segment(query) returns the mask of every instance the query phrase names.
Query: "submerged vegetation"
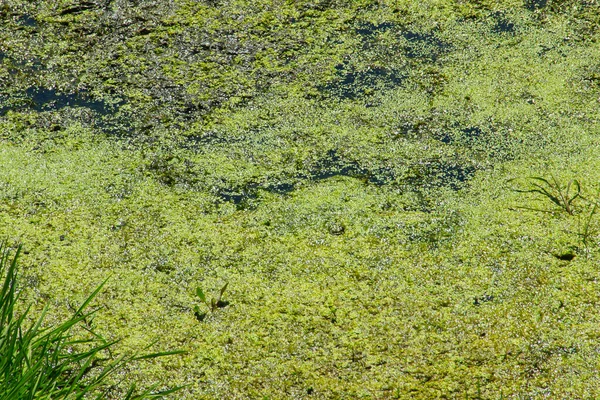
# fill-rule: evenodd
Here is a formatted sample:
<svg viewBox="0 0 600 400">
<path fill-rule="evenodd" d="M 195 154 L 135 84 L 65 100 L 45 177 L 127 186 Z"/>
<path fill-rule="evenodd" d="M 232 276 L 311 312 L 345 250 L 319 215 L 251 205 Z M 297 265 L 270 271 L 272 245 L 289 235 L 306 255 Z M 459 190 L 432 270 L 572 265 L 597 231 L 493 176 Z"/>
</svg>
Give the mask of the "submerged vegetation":
<svg viewBox="0 0 600 400">
<path fill-rule="evenodd" d="M 598 370 L 600 221 L 596 220 L 600 177 L 598 130 L 600 91 L 599 36 L 600 4 L 594 0 L 500 1 L 275 0 L 5 1 L 0 3 L 0 234 L 12 244 L 23 243 L 21 300 L 33 304 L 27 316 L 45 315 L 49 324 L 65 321 L 108 275 L 113 276 L 93 300 L 105 308 L 94 317 L 96 333 L 112 344 L 115 356 L 135 353 L 149 346 L 184 349 L 187 353 L 132 365 L 107 378 L 114 398 L 125 397 L 129 382 L 158 383 L 160 387 L 186 386 L 173 397 L 185 399 L 270 398 L 592 398 L 600 396 Z"/>
</svg>

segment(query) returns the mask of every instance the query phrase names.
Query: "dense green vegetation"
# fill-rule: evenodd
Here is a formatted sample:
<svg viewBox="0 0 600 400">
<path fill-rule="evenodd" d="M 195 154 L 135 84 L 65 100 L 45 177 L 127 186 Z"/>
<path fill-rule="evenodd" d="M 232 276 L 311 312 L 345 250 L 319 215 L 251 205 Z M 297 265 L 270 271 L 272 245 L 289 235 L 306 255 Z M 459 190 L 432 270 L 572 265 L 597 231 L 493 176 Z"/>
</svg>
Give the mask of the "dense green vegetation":
<svg viewBox="0 0 600 400">
<path fill-rule="evenodd" d="M 600 396 L 598 375 L 600 219 L 596 216 L 600 184 L 600 145 L 596 137 L 600 96 L 599 4 L 594 0 L 459 1 L 315 0 L 36 1 L 6 0 L 0 9 L 0 235 L 23 245 L 23 299 L 35 302 L 34 313 L 51 304 L 48 322 L 59 321 L 110 275 L 105 287 L 94 300 L 105 308 L 96 317 L 96 328 L 106 339 L 123 338 L 114 352 L 126 354 L 156 342 L 156 349 L 182 348 L 188 353 L 127 368 L 127 380 L 169 386 L 187 385 L 176 398 L 258 398 L 594 398 Z M 114 389 L 116 399 L 128 390 L 124 383 Z"/>
<path fill-rule="evenodd" d="M 110 396 L 111 386 L 106 384 L 107 378 L 134 361 L 184 353 L 176 351 L 139 355 L 139 354 L 112 357 L 110 350 L 118 341 L 108 341 L 95 332 L 93 318 L 97 310 L 85 309 L 102 287 L 101 284 L 66 321 L 56 325 L 44 326 L 45 309 L 37 319 L 27 326 L 28 307 L 17 316 L 15 312 L 19 302 L 17 261 L 20 249 L 11 257 L 5 246 L 1 244 L 0 251 L 0 399 L 77 399 L 90 398 L 101 399 Z M 135 384 L 131 384 L 129 390 L 121 397 L 127 400 L 157 398 L 176 392 L 179 388 L 172 388 L 160 391 L 156 390 L 156 385 L 137 392 Z M 102 357 L 103 352 L 108 356 Z"/>
</svg>

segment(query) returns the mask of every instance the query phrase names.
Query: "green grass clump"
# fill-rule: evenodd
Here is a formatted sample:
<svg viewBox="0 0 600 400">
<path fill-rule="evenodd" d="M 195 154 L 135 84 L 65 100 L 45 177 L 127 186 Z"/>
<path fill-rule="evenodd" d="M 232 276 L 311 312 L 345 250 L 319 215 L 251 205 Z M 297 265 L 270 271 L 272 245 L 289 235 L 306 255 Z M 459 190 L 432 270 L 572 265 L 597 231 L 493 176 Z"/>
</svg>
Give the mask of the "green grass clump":
<svg viewBox="0 0 600 400">
<path fill-rule="evenodd" d="M 575 215 L 575 209 L 573 203 L 576 199 L 581 198 L 581 186 L 578 180 L 574 179 L 563 185 L 552 175 L 551 181 L 542 177 L 529 177 L 528 180 L 531 187 L 524 189 L 513 189 L 517 192 L 522 193 L 529 193 L 538 194 L 544 196 L 561 209 L 570 215 Z M 534 209 L 528 208 L 535 211 L 555 212 L 551 210 L 546 210 Z"/>
<path fill-rule="evenodd" d="M 0 245 L 0 275 L 3 279 L 0 291 L 0 399 L 73 399 L 92 398 L 101 399 L 107 396 L 106 378 L 133 361 L 181 353 L 176 351 L 139 355 L 124 355 L 114 358 L 110 356 L 103 358 L 117 341 L 107 341 L 90 327 L 90 320 L 98 309 L 86 311 L 87 307 L 104 285 L 104 282 L 90 295 L 70 318 L 56 326 L 43 326 L 47 307 L 30 327 L 26 327 L 30 307 L 19 315 L 14 311 L 19 299 L 17 288 L 17 263 L 20 247 L 11 260 L 7 246 Z M 140 399 L 157 398 L 180 389 L 179 388 L 157 391 L 152 387 L 136 394 L 136 387 L 133 383 L 126 394 L 125 399 Z M 79 338 L 72 333 L 76 327 L 83 327 L 89 334 L 87 338 Z"/>
</svg>

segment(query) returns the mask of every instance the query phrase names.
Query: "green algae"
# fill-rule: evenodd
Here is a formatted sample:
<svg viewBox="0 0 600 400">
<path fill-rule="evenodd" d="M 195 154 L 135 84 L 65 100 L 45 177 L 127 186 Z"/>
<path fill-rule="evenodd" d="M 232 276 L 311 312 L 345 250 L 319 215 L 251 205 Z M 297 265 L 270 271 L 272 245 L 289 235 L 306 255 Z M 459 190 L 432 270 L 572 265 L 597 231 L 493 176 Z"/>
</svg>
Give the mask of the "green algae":
<svg viewBox="0 0 600 400">
<path fill-rule="evenodd" d="M 542 199 L 513 192 L 509 179 L 531 176 L 555 177 L 563 183 L 577 178 L 587 198 L 598 191 L 598 88 L 597 5 L 593 2 L 553 1 L 460 2 L 206 1 L 171 2 L 5 2 L 0 11 L 0 214 L 3 235 L 25 245 L 24 266 L 25 295 L 40 305 L 50 302 L 65 313 L 108 276 L 112 276 L 96 302 L 106 308 L 96 321 L 107 336 L 124 337 L 120 350 L 140 349 L 157 340 L 157 348 L 183 348 L 189 354 L 129 371 L 127 378 L 186 386 L 181 398 L 406 398 L 597 397 L 598 278 L 598 221 L 592 220 L 586 243 L 581 240 L 582 215 L 537 213 L 523 208 L 548 208 Z M 213 293 L 228 281 L 227 305 L 199 322 L 194 315 L 196 286 Z"/>
</svg>

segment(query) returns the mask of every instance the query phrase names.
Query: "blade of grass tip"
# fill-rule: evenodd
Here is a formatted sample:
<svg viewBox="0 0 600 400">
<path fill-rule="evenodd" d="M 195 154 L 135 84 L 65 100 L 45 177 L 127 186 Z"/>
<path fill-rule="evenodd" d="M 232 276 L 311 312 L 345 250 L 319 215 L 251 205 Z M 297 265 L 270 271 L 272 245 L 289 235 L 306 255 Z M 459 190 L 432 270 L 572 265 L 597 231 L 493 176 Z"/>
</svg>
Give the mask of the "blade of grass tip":
<svg viewBox="0 0 600 400">
<path fill-rule="evenodd" d="M 96 343 L 100 341 L 99 340 L 95 338 L 85 338 L 87 339 L 82 339 L 66 340 L 63 344 L 64 347 L 72 346 L 82 344 Z M 108 342 L 104 341 L 101 341 L 103 344 Z"/>
<path fill-rule="evenodd" d="M 93 359 L 95 355 L 119 342 L 115 341 L 113 342 L 109 342 L 93 348 L 84 352 L 73 354 L 69 354 L 67 357 L 67 361 L 72 364 L 78 363 L 83 360 Z"/>
<path fill-rule="evenodd" d="M 116 359 L 112 362 L 104 366 L 103 365 L 103 369 L 98 376 L 95 377 L 94 380 L 96 386 L 105 379 L 104 378 L 117 369 L 122 365 L 126 364 L 130 360 L 126 356 L 122 355 Z"/>
<path fill-rule="evenodd" d="M 90 313 L 84 314 L 79 313 L 79 316 L 74 316 L 70 319 L 59 325 L 53 328 L 51 328 L 44 332 L 44 336 L 56 335 L 60 333 L 66 333 L 75 325 L 82 321 L 89 316 L 98 310 L 94 310 L 94 311 Z"/>
<path fill-rule="evenodd" d="M 155 384 L 148 388 L 147 388 L 142 392 L 132 396 L 131 399 L 134 400 L 145 399 L 152 398 L 152 394 L 150 393 L 158 386 Z"/>
<path fill-rule="evenodd" d="M 8 295 L 13 282 L 13 278 L 11 275 L 10 271 L 7 270 L 6 265 L 6 255 L 3 251 L 0 257 L 0 272 L 3 278 L 3 282 L 2 286 L 0 290 L 0 298 L 2 302 L 3 308 L 5 308 L 5 304 L 9 304 L 12 297 Z"/>
<path fill-rule="evenodd" d="M 35 376 L 36 374 L 40 374 L 41 369 L 42 365 L 41 362 L 36 362 L 27 372 L 27 373 L 19 377 L 19 381 L 15 384 L 13 383 L 11 388 L 6 397 L 6 399 L 21 399 L 22 397 L 23 389 L 27 390 L 28 385 Z"/>
<path fill-rule="evenodd" d="M 166 395 L 171 394 L 180 390 L 190 385 L 180 385 L 182 386 L 177 386 L 173 388 L 163 390 L 158 392 L 146 394 L 146 397 L 137 397 L 137 399 L 156 398 L 161 398 L 165 396 Z"/>
<path fill-rule="evenodd" d="M 551 186 L 551 184 L 547 179 L 540 176 L 530 176 L 526 178 L 529 179 L 534 180 L 538 180 L 545 183 L 549 186 Z"/>
<path fill-rule="evenodd" d="M 145 351 L 151 348 L 159 342 L 158 338 L 157 340 L 155 340 L 142 349 L 142 351 Z"/>
<path fill-rule="evenodd" d="M 138 361 L 136 360 L 152 359 L 165 356 L 184 354 L 187 354 L 187 351 L 183 350 L 173 350 L 171 351 L 166 351 L 153 353 L 140 356 L 134 356 L 133 355 L 132 360 Z"/>
<path fill-rule="evenodd" d="M 43 374 L 39 374 L 34 385 L 33 386 L 30 390 L 30 399 L 33 400 L 35 395 L 38 391 L 38 388 L 42 379 Z"/>
<path fill-rule="evenodd" d="M 548 213 L 553 214 L 559 211 L 557 210 L 547 210 L 534 208 L 530 207 L 522 206 L 518 206 L 515 208 L 520 209 L 522 209 L 532 211 Z"/>
<path fill-rule="evenodd" d="M 218 302 L 221 301 L 222 297 L 228 286 L 229 282 L 226 282 L 222 288 L 221 287 L 220 291 L 217 303 Z"/>
<path fill-rule="evenodd" d="M 556 188 L 557 187 L 547 180 L 541 177 L 530 177 L 528 178 L 532 181 L 538 181 L 545 185 L 544 186 L 549 188 L 556 189 Z M 537 183 L 531 182 L 532 185 L 541 186 L 543 185 Z"/>
<path fill-rule="evenodd" d="M 6 318 L 12 321 L 14 305 L 16 299 L 15 296 L 17 276 L 16 267 L 16 260 L 18 256 L 18 251 L 12 262 L 8 264 L 8 268 L 6 268 L 8 257 L 8 253 L 6 249 L 4 249 L 1 256 L 0 263 L 2 270 L 6 269 L 6 272 L 4 276 L 4 281 L 0 293 L 0 297 L 2 305 L 2 309 L 0 312 L 3 318 Z"/>
<path fill-rule="evenodd" d="M 162 390 L 157 392 L 153 392 L 158 385 L 153 385 L 153 386 L 145 390 L 141 393 L 133 397 L 132 396 L 132 400 L 151 399 L 164 397 L 166 395 L 171 394 L 182 389 L 183 388 L 190 385 L 186 385 L 178 386 L 173 388 Z"/>
<path fill-rule="evenodd" d="M 81 313 L 82 311 L 97 295 L 107 282 L 110 277 L 108 277 L 92 292 L 75 313 L 77 315 Z"/>
<path fill-rule="evenodd" d="M 25 335 L 28 338 L 33 338 L 37 336 L 40 331 L 40 328 L 43 322 L 48 311 L 48 305 L 46 305 L 43 309 L 40 316 L 38 317 L 36 321 L 31 327 L 26 330 Z M 29 310 L 29 306 L 28 309 L 26 310 Z"/>
<path fill-rule="evenodd" d="M 82 326 L 83 329 L 92 335 L 99 340 L 103 342 L 106 342 L 106 340 L 102 335 L 98 333 L 92 328 L 90 328 L 86 326 Z M 93 311 L 95 312 L 94 313 L 99 310 L 97 309 Z"/>
<path fill-rule="evenodd" d="M 136 387 L 135 383 L 131 385 L 124 398 L 124 400 L 130 400 L 133 398 L 133 394 L 136 388 Z"/>
<path fill-rule="evenodd" d="M 17 261 L 20 255 L 21 250 L 21 246 L 19 245 L 14 255 L 10 264 L 9 268 L 8 268 L 11 286 L 11 293 L 14 300 L 14 294 L 16 290 L 17 276 Z M 7 256 L 8 258 L 8 253 Z"/>
<path fill-rule="evenodd" d="M 85 373 L 89 371 L 88 368 L 91 364 L 93 360 L 93 356 L 94 353 L 86 359 L 83 365 L 79 367 L 79 372 L 72 378 L 67 382 L 68 387 L 68 391 L 64 394 L 64 398 L 68 398 L 69 395 L 71 395 L 77 386 L 77 383 L 81 380 Z M 81 395 L 87 391 L 85 388 Z"/>
<path fill-rule="evenodd" d="M 528 177 L 529 181 L 528 184 L 537 188 L 542 191 L 547 192 L 547 191 L 546 187 L 551 188 L 553 188 L 552 184 L 550 183 L 546 180 L 540 177 Z M 539 183 L 534 181 L 538 181 L 542 183 Z"/>
<path fill-rule="evenodd" d="M 568 183 L 565 191 L 565 195 L 566 203 L 570 206 L 573 201 L 579 197 L 580 189 L 580 187 L 578 190 L 578 185 L 576 180 L 573 179 Z M 571 196 L 571 190 L 574 186 L 575 194 Z"/>
<path fill-rule="evenodd" d="M 0 260 L 2 261 L 0 267 L 0 271 L 4 271 L 8 266 L 7 260 L 9 255 L 8 246 L 6 241 L 3 241 L 0 245 L 0 253 L 1 255 Z"/>
<path fill-rule="evenodd" d="M 574 196 L 570 199 L 569 203 L 570 203 L 577 198 L 580 197 L 581 189 L 579 182 L 576 180 L 574 180 L 570 181 L 575 183 L 576 191 L 577 191 Z"/>
</svg>

